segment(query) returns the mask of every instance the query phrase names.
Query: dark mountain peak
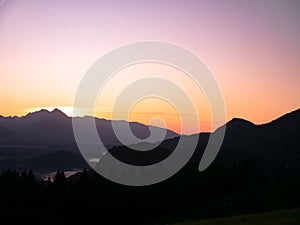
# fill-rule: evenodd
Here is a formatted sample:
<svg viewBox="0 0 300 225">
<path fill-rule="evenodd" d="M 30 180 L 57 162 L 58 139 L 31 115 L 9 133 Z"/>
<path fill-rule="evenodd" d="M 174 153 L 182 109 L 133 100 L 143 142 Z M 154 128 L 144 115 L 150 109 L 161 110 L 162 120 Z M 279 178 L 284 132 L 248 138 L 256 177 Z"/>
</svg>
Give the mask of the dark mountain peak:
<svg viewBox="0 0 300 225">
<path fill-rule="evenodd" d="M 230 120 L 227 124 L 227 126 L 256 126 L 256 125 L 249 121 L 244 119 L 238 118 L 234 118 Z"/>
<path fill-rule="evenodd" d="M 58 109 L 57 108 L 52 111 L 49 111 L 45 109 L 42 109 L 34 112 L 28 113 L 25 117 L 25 118 L 30 119 L 39 119 L 47 117 L 64 118 L 68 117 L 68 116 Z"/>
<path fill-rule="evenodd" d="M 68 117 L 65 113 L 60 110 L 56 108 L 52 111 L 48 113 L 52 114 L 50 115 L 61 117 Z"/>
<path fill-rule="evenodd" d="M 45 109 L 40 109 L 42 110 L 38 110 L 33 112 L 28 113 L 25 117 L 24 115 L 24 118 L 31 118 L 45 116 L 50 113 L 49 111 Z"/>
</svg>

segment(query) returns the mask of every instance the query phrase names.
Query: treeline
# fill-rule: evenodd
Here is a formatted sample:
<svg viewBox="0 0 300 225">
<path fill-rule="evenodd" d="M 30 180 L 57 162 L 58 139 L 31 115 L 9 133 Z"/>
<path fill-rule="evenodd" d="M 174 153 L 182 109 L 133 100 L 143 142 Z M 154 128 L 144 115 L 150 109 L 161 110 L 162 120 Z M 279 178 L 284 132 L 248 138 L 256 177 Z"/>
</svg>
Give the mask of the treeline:
<svg viewBox="0 0 300 225">
<path fill-rule="evenodd" d="M 29 223 L 34 224 L 136 224 L 169 224 L 176 221 L 180 221 L 261 212 L 279 209 L 300 207 L 300 172 L 296 172 L 291 176 L 287 168 L 280 169 L 274 180 L 270 181 L 256 167 L 253 163 L 247 161 L 240 165 L 227 167 L 215 164 L 210 167 L 206 171 L 199 173 L 196 167 L 187 166 L 176 175 L 168 180 L 158 184 L 145 187 L 132 187 L 120 185 L 108 181 L 90 170 L 86 170 L 67 179 L 62 170 L 58 170 L 53 180 L 37 180 L 31 170 L 20 173 L 10 170 L 4 171 L 0 176 L 0 208 L 1 224 Z"/>
</svg>

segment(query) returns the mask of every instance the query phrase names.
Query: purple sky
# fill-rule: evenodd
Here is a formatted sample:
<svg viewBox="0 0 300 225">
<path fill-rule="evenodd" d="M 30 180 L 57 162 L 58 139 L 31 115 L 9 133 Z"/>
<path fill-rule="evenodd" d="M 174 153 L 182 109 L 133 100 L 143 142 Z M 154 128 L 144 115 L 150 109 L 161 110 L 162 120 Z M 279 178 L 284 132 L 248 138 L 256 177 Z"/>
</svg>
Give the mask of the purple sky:
<svg viewBox="0 0 300 225">
<path fill-rule="evenodd" d="M 300 71 L 299 67 L 300 51 L 300 2 L 295 0 L 213 1 L 93 1 L 65 1 L 11 0 L 0 3 L 0 76 L 1 80 L 0 99 L 0 115 L 23 115 L 31 108 L 51 106 L 71 106 L 80 80 L 88 68 L 102 55 L 114 48 L 134 41 L 149 40 L 160 40 L 174 43 L 187 48 L 194 52 L 207 63 L 213 72 L 223 91 L 229 118 L 242 117 L 258 123 L 266 122 L 300 106 Z"/>
</svg>

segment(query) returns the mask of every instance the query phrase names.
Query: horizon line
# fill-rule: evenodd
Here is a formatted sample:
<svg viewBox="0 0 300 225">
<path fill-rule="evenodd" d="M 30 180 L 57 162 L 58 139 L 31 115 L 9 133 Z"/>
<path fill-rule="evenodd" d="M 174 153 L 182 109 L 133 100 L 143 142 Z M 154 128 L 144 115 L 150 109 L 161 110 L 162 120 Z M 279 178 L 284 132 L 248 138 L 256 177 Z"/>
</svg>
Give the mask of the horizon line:
<svg viewBox="0 0 300 225">
<path fill-rule="evenodd" d="M 291 111 L 285 113 L 274 119 L 269 120 L 268 122 L 257 124 L 249 120 L 242 118 L 238 117 L 234 117 L 226 121 L 226 123 L 218 127 L 213 131 L 204 131 L 197 133 L 193 133 L 189 134 L 179 133 L 173 130 L 166 127 L 162 127 L 149 124 L 145 124 L 141 122 L 137 121 L 130 121 L 122 119 L 118 120 L 114 120 L 90 115 L 74 116 L 67 115 L 64 111 L 59 108 L 62 107 L 67 107 L 74 108 L 71 106 L 57 106 L 59 107 L 43 107 L 37 110 L 28 112 L 24 115 L 20 116 L 15 115 L 5 116 L 0 115 L 0 117 L 5 118 L 23 118 L 29 115 L 29 114 L 38 113 L 44 111 L 48 112 L 49 113 L 53 113 L 54 111 L 58 111 L 63 114 L 68 118 L 79 118 L 90 117 L 101 120 L 112 121 L 122 121 L 130 123 L 138 123 L 148 127 L 151 126 L 169 130 L 179 135 L 190 135 L 202 133 L 212 133 L 216 131 L 216 130 L 234 120 L 243 120 L 252 124 L 256 126 L 260 126 L 269 124 L 283 117 L 295 112 L 300 111 L 300 108 L 297 108 Z M 210 123 L 210 121 L 202 121 L 202 123 Z M 53 109 L 49 111 L 49 108 Z"/>
</svg>

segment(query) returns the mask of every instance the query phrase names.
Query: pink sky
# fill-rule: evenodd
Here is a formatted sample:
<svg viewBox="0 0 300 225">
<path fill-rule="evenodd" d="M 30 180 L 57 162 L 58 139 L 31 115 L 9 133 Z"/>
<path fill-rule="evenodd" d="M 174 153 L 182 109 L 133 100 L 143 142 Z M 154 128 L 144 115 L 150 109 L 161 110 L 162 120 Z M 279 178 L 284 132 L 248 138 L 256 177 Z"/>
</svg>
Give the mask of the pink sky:
<svg viewBox="0 0 300 225">
<path fill-rule="evenodd" d="M 234 117 L 241 117 L 257 123 L 265 123 L 300 106 L 300 69 L 299 65 L 300 53 L 300 4 L 293 0 L 279 1 L 263 1 L 259 0 L 249 1 L 109 1 L 63 1 L 12 0 L 4 1 L 0 6 L 0 77 L 1 81 L 0 96 L 0 115 L 23 115 L 34 108 L 65 106 L 72 106 L 77 87 L 82 77 L 90 66 L 100 57 L 114 48 L 134 41 L 151 40 L 159 40 L 177 44 L 194 52 L 210 67 L 223 92 L 226 105 L 228 120 Z M 199 121 L 208 121 L 208 112 Z M 149 119 L 136 116 L 131 120 L 144 120 Z M 172 129 L 177 129 L 175 125 L 170 125 Z M 171 117 L 166 119 L 171 123 Z M 205 129 L 209 130 L 208 124 Z"/>
</svg>

